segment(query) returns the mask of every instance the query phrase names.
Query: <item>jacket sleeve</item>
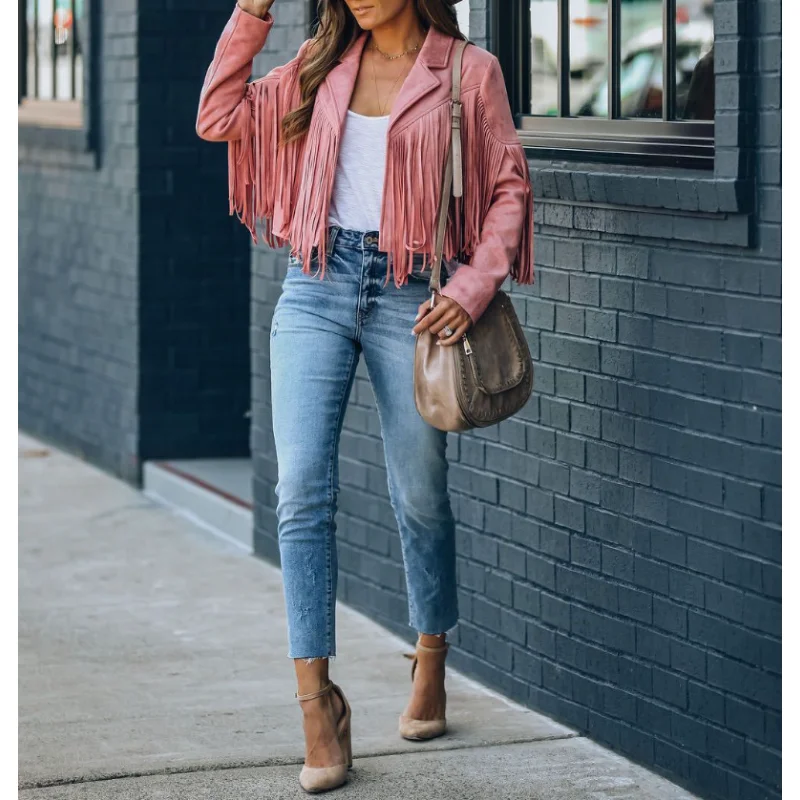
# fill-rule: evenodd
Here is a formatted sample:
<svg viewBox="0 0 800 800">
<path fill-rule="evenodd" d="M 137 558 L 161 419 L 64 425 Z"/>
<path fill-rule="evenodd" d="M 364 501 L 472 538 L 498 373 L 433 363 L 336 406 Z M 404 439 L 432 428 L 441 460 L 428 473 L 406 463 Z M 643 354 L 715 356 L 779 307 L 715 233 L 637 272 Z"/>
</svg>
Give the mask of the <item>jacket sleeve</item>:
<svg viewBox="0 0 800 800">
<path fill-rule="evenodd" d="M 285 206 L 284 195 L 294 187 L 293 173 L 301 144 L 296 141 L 280 147 L 280 124 L 285 114 L 300 105 L 299 69 L 311 40 L 306 40 L 291 61 L 270 71 L 266 76 L 249 82 L 254 57 L 262 50 L 274 20 L 270 14 L 261 19 L 244 11 L 237 5 L 223 31 L 201 90 L 196 126 L 198 136 L 209 141 L 226 141 L 228 145 L 229 202 L 231 215 L 235 213 L 250 232 L 254 241 L 258 241 L 257 222 L 263 223 L 263 239 L 273 246 L 283 244 L 283 239 L 273 233 L 273 223 L 282 230 L 285 220 L 275 218 L 276 212 Z"/>
<path fill-rule="evenodd" d="M 196 125 L 198 136 L 209 141 L 233 141 L 241 138 L 246 124 L 246 117 L 250 112 L 245 101 L 247 83 L 252 71 L 253 60 L 263 47 L 274 20 L 270 14 L 261 19 L 242 10 L 237 4 L 223 31 L 216 47 L 214 57 L 207 71 L 201 92 Z"/>
<path fill-rule="evenodd" d="M 516 131 L 499 62 L 493 57 L 480 85 L 478 111 L 482 138 L 471 146 L 478 152 L 465 155 L 465 169 L 487 176 L 496 176 L 485 189 L 488 209 L 483 217 L 478 240 L 468 264 L 460 264 L 444 285 L 441 294 L 452 298 L 464 308 L 475 324 L 509 274 L 517 283 L 533 283 L 533 197 L 527 160 Z M 469 203 L 465 197 L 465 213 L 470 214 Z M 481 205 L 481 197 L 472 203 Z"/>
</svg>

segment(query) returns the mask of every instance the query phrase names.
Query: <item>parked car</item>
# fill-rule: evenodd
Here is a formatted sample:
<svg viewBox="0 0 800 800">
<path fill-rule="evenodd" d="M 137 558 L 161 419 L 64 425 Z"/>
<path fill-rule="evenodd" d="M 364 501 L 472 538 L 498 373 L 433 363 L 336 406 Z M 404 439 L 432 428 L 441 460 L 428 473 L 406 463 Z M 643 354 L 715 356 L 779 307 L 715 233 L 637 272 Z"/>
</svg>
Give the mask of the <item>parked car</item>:
<svg viewBox="0 0 800 800">
<path fill-rule="evenodd" d="M 620 81 L 621 99 L 621 112 L 623 117 L 661 117 L 663 100 L 663 78 L 662 27 L 658 26 L 645 32 L 630 42 L 628 47 L 623 53 Z M 713 46 L 713 23 L 710 19 L 681 26 L 677 29 L 676 46 L 676 106 L 678 117 L 682 116 L 693 74 L 699 61 Z M 604 68 L 592 83 L 587 98 L 573 106 L 573 113 L 582 116 L 606 117 L 608 113 L 608 69 Z"/>
</svg>

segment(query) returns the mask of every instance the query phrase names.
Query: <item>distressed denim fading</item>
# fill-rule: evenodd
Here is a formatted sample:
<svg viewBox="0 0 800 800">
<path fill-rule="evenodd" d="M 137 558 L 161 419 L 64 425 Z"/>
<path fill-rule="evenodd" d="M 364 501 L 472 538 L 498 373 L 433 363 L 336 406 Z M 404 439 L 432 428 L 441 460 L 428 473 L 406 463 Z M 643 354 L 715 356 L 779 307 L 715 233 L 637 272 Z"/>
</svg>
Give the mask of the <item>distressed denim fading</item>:
<svg viewBox="0 0 800 800">
<path fill-rule="evenodd" d="M 458 617 L 455 568 L 455 525 L 447 488 L 447 434 L 428 425 L 416 411 L 413 393 L 413 364 L 416 339 L 411 332 L 419 305 L 428 298 L 427 275 L 416 263 L 407 283 L 398 289 L 391 278 L 386 286 L 387 256 L 377 250 L 377 234 L 332 228 L 325 278 L 303 273 L 299 260 L 291 258 L 272 320 L 270 344 L 272 419 L 278 466 L 277 499 L 278 532 L 288 624 L 289 658 L 333 658 L 336 653 L 335 607 L 337 588 L 336 512 L 339 489 L 338 453 L 344 415 L 362 352 L 378 410 L 391 502 L 399 529 L 408 597 L 409 624 L 420 633 L 439 634 L 455 627 Z"/>
</svg>

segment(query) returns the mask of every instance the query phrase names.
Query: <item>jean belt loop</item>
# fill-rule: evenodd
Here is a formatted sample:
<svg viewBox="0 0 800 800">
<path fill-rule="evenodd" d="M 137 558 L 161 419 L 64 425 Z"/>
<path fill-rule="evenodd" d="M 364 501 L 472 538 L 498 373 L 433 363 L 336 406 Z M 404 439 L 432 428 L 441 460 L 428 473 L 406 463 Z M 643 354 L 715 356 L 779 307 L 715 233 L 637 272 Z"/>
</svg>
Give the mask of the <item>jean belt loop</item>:
<svg viewBox="0 0 800 800">
<path fill-rule="evenodd" d="M 336 225 L 331 225 L 328 230 L 328 234 L 327 251 L 329 254 L 333 251 L 340 227 Z"/>
</svg>

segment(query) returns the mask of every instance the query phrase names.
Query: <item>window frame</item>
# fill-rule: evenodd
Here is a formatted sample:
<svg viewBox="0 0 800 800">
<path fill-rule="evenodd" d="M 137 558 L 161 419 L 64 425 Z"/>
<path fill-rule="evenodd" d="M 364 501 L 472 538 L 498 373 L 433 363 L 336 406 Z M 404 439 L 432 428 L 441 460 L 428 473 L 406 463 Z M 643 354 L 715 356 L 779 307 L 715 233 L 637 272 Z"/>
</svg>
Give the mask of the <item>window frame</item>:
<svg viewBox="0 0 800 800">
<path fill-rule="evenodd" d="M 19 0 L 18 13 L 19 50 L 18 55 L 19 86 L 18 91 L 18 125 L 20 156 L 23 160 L 59 159 L 64 152 L 86 157 L 75 162 L 77 166 L 95 168 L 99 166 L 99 120 L 100 108 L 99 85 L 99 70 L 101 58 L 101 0 L 85 0 L 83 25 L 87 35 L 82 43 L 83 67 L 83 95 L 81 99 L 63 100 L 52 100 L 27 97 L 27 0 Z M 50 151 L 57 151 L 51 156 L 46 154 Z"/>
<path fill-rule="evenodd" d="M 676 48 L 676 0 L 663 0 L 662 25 L 665 32 L 663 50 L 664 97 L 662 119 L 621 118 L 619 86 L 622 60 L 620 29 L 621 25 L 621 0 L 608 0 L 609 118 L 593 117 L 572 117 L 563 111 L 569 108 L 570 81 L 569 76 L 569 0 L 557 0 L 559 50 L 557 70 L 558 116 L 534 115 L 530 113 L 530 28 L 531 0 L 494 0 L 492 11 L 496 19 L 492 29 L 499 34 L 497 46 L 505 74 L 510 75 L 509 94 L 522 143 L 533 154 L 545 157 L 564 157 L 632 164 L 643 163 L 698 169 L 714 170 L 715 121 L 680 120 L 675 118 L 675 70 L 669 66 L 674 63 Z"/>
<path fill-rule="evenodd" d="M 564 118 L 562 122 L 577 123 L 577 127 L 562 129 L 559 122 L 543 122 L 538 140 L 533 142 L 534 132 L 523 127 L 518 128 L 540 198 L 559 201 L 595 203 L 600 202 L 621 208 L 635 206 L 648 212 L 667 211 L 716 215 L 749 214 L 753 208 L 752 143 L 755 94 L 746 90 L 753 82 L 752 36 L 747 25 L 752 22 L 746 4 L 729 0 L 716 1 L 714 7 L 715 68 L 714 73 L 716 103 L 713 138 L 713 169 L 695 169 L 643 152 L 616 153 L 613 148 L 614 138 L 600 139 L 607 150 L 606 157 L 593 156 L 583 146 L 596 118 Z M 521 94 L 526 88 L 520 80 L 516 66 L 525 32 L 507 15 L 511 7 L 518 18 L 524 7 L 529 15 L 529 0 L 489 0 L 486 11 L 487 37 L 484 45 L 499 59 L 505 76 L 512 110 L 519 109 Z M 721 243 L 730 241 L 732 226 L 726 225 L 727 232 L 719 234 Z M 623 125 L 650 122 L 643 120 L 622 120 Z M 571 136 L 576 140 L 562 145 Z M 548 116 L 537 120 L 554 120 Z"/>
</svg>

